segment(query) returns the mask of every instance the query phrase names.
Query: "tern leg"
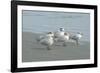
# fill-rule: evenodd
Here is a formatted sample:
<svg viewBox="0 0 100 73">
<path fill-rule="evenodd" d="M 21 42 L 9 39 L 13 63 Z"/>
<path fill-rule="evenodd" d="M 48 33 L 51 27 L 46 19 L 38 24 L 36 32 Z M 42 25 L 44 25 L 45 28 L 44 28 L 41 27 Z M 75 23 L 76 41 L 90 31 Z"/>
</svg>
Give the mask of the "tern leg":
<svg viewBox="0 0 100 73">
<path fill-rule="evenodd" d="M 79 45 L 79 41 L 77 39 L 76 41 L 76 45 L 78 46 Z"/>
<path fill-rule="evenodd" d="M 51 50 L 50 46 L 47 46 L 47 50 Z"/>
<path fill-rule="evenodd" d="M 66 42 L 64 42 L 63 45 L 64 47 L 67 46 Z"/>
</svg>

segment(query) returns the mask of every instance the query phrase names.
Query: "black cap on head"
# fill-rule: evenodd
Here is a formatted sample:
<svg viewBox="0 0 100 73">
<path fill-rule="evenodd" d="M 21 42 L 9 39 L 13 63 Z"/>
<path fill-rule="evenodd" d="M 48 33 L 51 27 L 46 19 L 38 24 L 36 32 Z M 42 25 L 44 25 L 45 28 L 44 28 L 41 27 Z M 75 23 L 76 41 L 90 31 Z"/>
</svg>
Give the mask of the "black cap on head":
<svg viewBox="0 0 100 73">
<path fill-rule="evenodd" d="M 65 32 L 64 35 L 68 35 L 69 34 Z"/>
<path fill-rule="evenodd" d="M 48 32 L 48 34 L 52 34 L 52 32 Z"/>
<path fill-rule="evenodd" d="M 64 28 L 60 28 L 60 31 L 64 31 Z"/>
</svg>

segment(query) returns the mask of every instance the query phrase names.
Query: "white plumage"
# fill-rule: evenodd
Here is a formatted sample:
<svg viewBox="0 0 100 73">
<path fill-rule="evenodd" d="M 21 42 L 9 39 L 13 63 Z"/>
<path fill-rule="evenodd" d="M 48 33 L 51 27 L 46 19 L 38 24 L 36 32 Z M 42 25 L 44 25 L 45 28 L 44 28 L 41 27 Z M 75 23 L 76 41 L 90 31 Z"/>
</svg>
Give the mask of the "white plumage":
<svg viewBox="0 0 100 73">
<path fill-rule="evenodd" d="M 77 45 L 79 45 L 79 41 L 82 37 L 83 34 L 79 32 L 75 34 L 70 36 L 70 39 L 75 41 Z"/>
<path fill-rule="evenodd" d="M 60 28 L 57 32 L 54 33 L 54 41 L 57 42 L 62 42 L 64 46 L 66 43 L 69 39 L 69 34 L 64 31 L 64 28 Z"/>
<path fill-rule="evenodd" d="M 59 37 L 54 39 L 56 42 L 62 42 L 64 47 L 65 45 L 66 47 L 66 43 L 69 39 L 69 37 L 68 33 L 65 32 L 64 35 L 60 36 Z"/>
<path fill-rule="evenodd" d="M 79 39 L 83 38 L 82 37 L 82 33 L 79 33 L 79 32 L 75 34 L 71 34 L 70 32 L 66 32 L 65 33 L 64 28 L 60 28 L 58 31 L 53 33 L 54 32 L 50 32 L 44 35 L 45 36 L 42 35 L 38 37 L 40 38 L 36 39 L 41 45 L 42 45 L 46 46 L 49 51 L 51 47 L 54 43 L 55 42 L 62 42 L 62 45 L 65 46 L 67 45 L 68 40 L 72 40 L 76 42 L 76 45 L 80 44 L 79 43 Z"/>
<path fill-rule="evenodd" d="M 54 41 L 53 38 L 53 34 L 54 33 L 50 32 L 44 36 L 40 36 L 40 37 L 38 42 L 42 45 L 46 46 L 49 51 L 51 49 L 49 48 L 53 45 Z"/>
<path fill-rule="evenodd" d="M 57 32 L 54 33 L 54 37 L 57 38 L 58 38 L 64 35 L 65 31 L 64 33 L 64 28 L 60 28 Z"/>
</svg>

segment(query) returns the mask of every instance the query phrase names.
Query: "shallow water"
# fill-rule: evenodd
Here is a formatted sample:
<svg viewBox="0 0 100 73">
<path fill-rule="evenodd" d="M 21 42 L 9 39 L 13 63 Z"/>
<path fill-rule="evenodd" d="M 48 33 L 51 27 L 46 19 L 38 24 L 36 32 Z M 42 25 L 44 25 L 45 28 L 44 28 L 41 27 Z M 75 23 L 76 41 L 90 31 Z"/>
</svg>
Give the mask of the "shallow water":
<svg viewBox="0 0 100 73">
<path fill-rule="evenodd" d="M 82 32 L 83 34 L 83 38 L 81 40 L 89 41 L 90 39 L 90 14 L 88 13 L 80 13 L 64 12 L 53 12 L 47 11 L 49 12 L 43 11 L 29 11 L 23 10 L 22 14 L 23 16 L 23 22 L 22 20 L 23 24 L 23 31 L 26 32 L 41 33 L 47 32 L 50 31 L 56 31 L 61 27 L 62 27 L 66 30 L 64 31 L 69 31 L 74 33 L 78 32 Z"/>
</svg>

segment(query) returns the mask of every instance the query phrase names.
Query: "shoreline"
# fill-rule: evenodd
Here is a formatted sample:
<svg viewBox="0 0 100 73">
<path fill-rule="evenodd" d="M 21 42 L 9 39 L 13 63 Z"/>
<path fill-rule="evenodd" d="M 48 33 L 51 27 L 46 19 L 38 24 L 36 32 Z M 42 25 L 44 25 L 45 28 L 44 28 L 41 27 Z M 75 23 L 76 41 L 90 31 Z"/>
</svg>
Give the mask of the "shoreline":
<svg viewBox="0 0 100 73">
<path fill-rule="evenodd" d="M 69 43 L 68 41 L 68 46 L 64 47 L 57 45 L 54 44 L 52 47 L 52 49 L 48 51 L 45 47 L 45 46 L 42 45 L 36 42 L 35 38 L 36 39 L 40 34 L 38 34 L 30 32 L 22 32 L 22 62 L 33 62 L 46 61 L 50 61 L 65 60 L 74 60 L 85 59 L 89 59 L 90 57 L 90 43 L 87 41 L 80 41 L 81 43 L 77 48 L 74 43 Z"/>
</svg>

